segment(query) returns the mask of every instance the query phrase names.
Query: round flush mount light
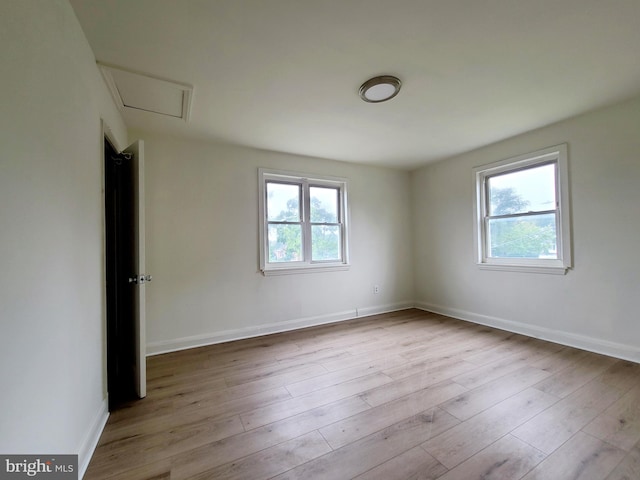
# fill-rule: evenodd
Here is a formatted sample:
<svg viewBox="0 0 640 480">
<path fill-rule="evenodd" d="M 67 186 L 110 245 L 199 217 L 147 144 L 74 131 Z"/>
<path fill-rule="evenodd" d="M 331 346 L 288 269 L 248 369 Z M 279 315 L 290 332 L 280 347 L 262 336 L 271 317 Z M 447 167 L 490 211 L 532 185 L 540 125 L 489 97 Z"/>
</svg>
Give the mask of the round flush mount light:
<svg viewBox="0 0 640 480">
<path fill-rule="evenodd" d="M 359 90 L 359 95 L 365 102 L 372 103 L 379 103 L 389 100 L 397 95 L 401 87 L 401 82 L 397 77 L 388 75 L 373 77 L 362 84 Z"/>
</svg>

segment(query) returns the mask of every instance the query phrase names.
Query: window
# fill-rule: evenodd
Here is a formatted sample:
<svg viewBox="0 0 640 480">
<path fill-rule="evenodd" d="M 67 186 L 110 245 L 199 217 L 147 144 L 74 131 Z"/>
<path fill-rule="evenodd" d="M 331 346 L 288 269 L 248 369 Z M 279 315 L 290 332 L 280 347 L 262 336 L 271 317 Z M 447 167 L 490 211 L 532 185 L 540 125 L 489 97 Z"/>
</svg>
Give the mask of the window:
<svg viewBox="0 0 640 480">
<path fill-rule="evenodd" d="M 567 148 L 564 144 L 473 169 L 476 192 L 475 203 L 475 234 L 477 262 L 481 268 L 563 274 L 571 267 L 571 254 L 567 155 Z"/>
<path fill-rule="evenodd" d="M 265 275 L 334 270 L 348 269 L 347 240 L 347 185 L 346 180 L 330 177 L 308 176 L 301 174 L 259 169 L 260 205 L 261 218 L 260 225 L 260 269 Z"/>
</svg>

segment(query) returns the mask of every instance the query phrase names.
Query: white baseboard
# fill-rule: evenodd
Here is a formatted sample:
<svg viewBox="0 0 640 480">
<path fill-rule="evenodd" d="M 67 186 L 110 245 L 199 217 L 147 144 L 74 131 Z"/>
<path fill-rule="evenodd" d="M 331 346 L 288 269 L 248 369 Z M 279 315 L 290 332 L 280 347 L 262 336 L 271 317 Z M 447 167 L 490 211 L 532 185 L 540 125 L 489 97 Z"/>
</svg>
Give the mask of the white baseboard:
<svg viewBox="0 0 640 480">
<path fill-rule="evenodd" d="M 391 304 L 383 305 L 371 307 L 367 307 L 361 308 L 356 309 L 356 315 L 358 318 L 363 317 L 387 313 L 409 309 L 414 308 L 415 304 L 413 301 L 407 301 Z"/>
<path fill-rule="evenodd" d="M 509 320 L 493 317 L 453 308 L 421 302 L 415 302 L 415 308 L 452 317 L 458 319 L 497 328 L 503 330 L 549 341 L 556 343 L 635 362 L 640 364 L 640 349 L 636 347 L 591 337 Z"/>
<path fill-rule="evenodd" d="M 80 447 L 78 454 L 78 466 L 79 470 L 78 475 L 79 480 L 83 478 L 105 426 L 109 416 L 108 407 L 108 400 L 105 399 L 95 417 Z"/>
<path fill-rule="evenodd" d="M 413 302 L 401 302 L 399 303 L 354 309 L 320 316 L 309 317 L 262 325 L 179 338 L 171 340 L 147 343 L 147 356 L 151 356 L 181 350 L 265 335 L 344 321 L 367 316 L 412 308 L 414 306 Z"/>
<path fill-rule="evenodd" d="M 405 301 L 391 304 L 360 308 L 319 316 L 303 318 L 268 324 L 193 336 L 158 342 L 147 343 L 147 355 L 149 356 L 192 348 L 265 335 L 344 321 L 368 316 L 415 308 L 455 318 L 565 345 L 630 361 L 640 363 L 640 349 L 633 346 L 562 331 L 475 313 L 468 311 L 422 302 Z"/>
</svg>

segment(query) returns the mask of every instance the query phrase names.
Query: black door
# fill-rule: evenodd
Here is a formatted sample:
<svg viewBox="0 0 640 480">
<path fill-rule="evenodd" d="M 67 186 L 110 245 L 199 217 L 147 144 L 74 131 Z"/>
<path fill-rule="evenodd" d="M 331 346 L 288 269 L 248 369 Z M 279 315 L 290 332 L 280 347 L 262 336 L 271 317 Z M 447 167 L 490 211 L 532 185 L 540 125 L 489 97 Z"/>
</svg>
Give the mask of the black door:
<svg viewBox="0 0 640 480">
<path fill-rule="evenodd" d="M 136 276 L 136 270 L 134 253 L 133 170 L 132 162 L 123 155 L 118 154 L 105 138 L 105 208 L 106 230 L 106 271 L 107 357 L 109 410 L 113 411 L 127 401 L 136 398 L 135 367 L 135 311 L 134 294 L 138 284 L 128 281 Z"/>
</svg>

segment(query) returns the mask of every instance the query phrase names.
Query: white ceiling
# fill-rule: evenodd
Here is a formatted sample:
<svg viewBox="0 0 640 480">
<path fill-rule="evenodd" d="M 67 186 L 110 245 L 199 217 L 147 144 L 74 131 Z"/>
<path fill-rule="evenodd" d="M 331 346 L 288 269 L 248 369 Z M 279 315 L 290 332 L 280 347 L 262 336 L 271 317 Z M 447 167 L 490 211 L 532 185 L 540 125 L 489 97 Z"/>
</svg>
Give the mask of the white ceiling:
<svg viewBox="0 0 640 480">
<path fill-rule="evenodd" d="M 190 122 L 126 108 L 123 112 L 127 126 L 296 154 L 404 168 L 410 168 L 467 151 L 640 93 L 640 0 L 161 0 L 70 0 L 98 61 L 194 86 Z M 389 102 L 369 105 L 358 98 L 358 88 L 366 79 L 379 74 L 395 74 L 404 82 L 400 94 Z"/>
</svg>

